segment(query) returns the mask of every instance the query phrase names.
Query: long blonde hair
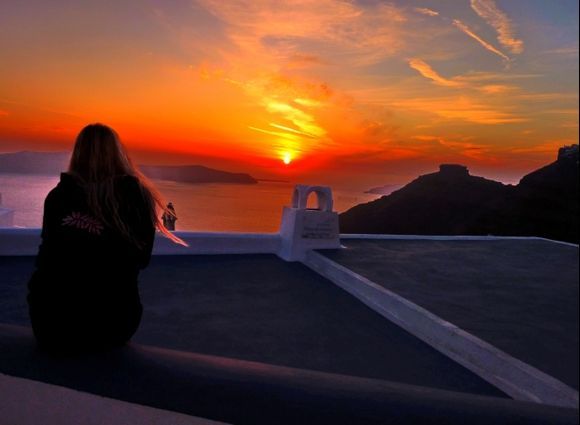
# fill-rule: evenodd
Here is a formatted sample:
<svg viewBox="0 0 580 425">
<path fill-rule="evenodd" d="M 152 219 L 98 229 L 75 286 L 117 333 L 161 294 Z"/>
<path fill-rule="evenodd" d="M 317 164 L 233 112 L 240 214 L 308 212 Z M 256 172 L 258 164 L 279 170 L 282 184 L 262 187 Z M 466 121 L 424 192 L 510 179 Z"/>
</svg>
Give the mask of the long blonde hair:
<svg viewBox="0 0 580 425">
<path fill-rule="evenodd" d="M 132 162 L 119 138 L 118 134 L 111 128 L 98 122 L 85 126 L 77 136 L 68 171 L 81 182 L 86 191 L 88 207 L 97 219 L 116 230 L 126 239 L 135 245 L 141 248 L 141 243 L 131 232 L 130 227 L 121 219 L 120 208 L 124 200 L 119 198 L 118 191 L 115 190 L 115 178 L 125 175 L 132 176 L 137 179 L 139 186 L 147 207 L 145 213 L 149 214 L 154 225 L 162 234 L 174 242 L 183 245 L 188 246 L 183 240 L 173 234 L 164 226 L 159 217 L 159 210 L 169 215 L 175 215 L 172 211 L 168 210 L 162 197 L 149 180 L 138 169 Z"/>
</svg>

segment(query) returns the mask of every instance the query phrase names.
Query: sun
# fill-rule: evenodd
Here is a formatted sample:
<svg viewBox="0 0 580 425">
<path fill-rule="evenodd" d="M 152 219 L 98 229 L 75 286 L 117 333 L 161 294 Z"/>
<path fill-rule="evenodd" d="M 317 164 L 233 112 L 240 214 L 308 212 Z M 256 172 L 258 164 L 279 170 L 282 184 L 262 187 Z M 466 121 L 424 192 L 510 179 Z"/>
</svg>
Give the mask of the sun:
<svg viewBox="0 0 580 425">
<path fill-rule="evenodd" d="M 289 165 L 291 163 L 292 159 L 292 157 L 290 153 L 287 152 L 283 154 L 282 162 L 283 160 L 284 164 Z"/>
</svg>

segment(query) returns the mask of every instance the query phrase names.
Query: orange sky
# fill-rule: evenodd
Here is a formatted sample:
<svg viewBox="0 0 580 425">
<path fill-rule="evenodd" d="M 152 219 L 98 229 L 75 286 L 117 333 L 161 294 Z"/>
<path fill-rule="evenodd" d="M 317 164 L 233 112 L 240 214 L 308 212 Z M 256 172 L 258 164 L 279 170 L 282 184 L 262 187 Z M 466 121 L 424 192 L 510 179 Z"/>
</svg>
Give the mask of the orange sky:
<svg viewBox="0 0 580 425">
<path fill-rule="evenodd" d="M 541 0 L 355 1 L 307 0 L 277 1 L 255 0 L 88 1 L 38 0 L 3 5 L 0 15 L 0 151 L 70 149 L 76 133 L 88 122 L 100 121 L 115 127 L 138 161 L 150 163 L 198 163 L 234 171 L 246 171 L 259 178 L 283 178 L 298 182 L 346 185 L 363 188 L 389 183 L 403 183 L 420 173 L 434 171 L 440 162 L 461 162 L 478 174 L 510 181 L 553 159 L 559 146 L 578 142 L 578 1 L 545 2 Z"/>
</svg>

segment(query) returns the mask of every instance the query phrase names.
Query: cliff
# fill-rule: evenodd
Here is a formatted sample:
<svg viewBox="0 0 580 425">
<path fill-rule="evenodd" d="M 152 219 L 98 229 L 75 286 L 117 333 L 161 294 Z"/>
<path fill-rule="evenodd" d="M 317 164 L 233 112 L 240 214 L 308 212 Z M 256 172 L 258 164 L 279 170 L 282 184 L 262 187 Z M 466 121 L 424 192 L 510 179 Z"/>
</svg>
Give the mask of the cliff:
<svg viewBox="0 0 580 425">
<path fill-rule="evenodd" d="M 370 233 L 444 235 L 505 235 L 538 236 L 566 241 L 579 242 L 578 221 L 578 145 L 560 151 L 556 161 L 523 177 L 517 186 L 507 185 L 480 177 L 471 176 L 466 167 L 453 164 L 443 164 L 439 172 L 421 176 L 401 189 L 372 202 L 358 205 L 340 215 L 340 233 Z"/>
<path fill-rule="evenodd" d="M 396 190 L 401 188 L 404 185 L 392 184 L 387 184 L 382 186 L 376 187 L 369 189 L 363 193 L 375 194 L 384 195 L 388 195 L 392 193 Z"/>
<path fill-rule="evenodd" d="M 552 239 L 567 241 L 578 243 L 579 239 L 579 185 L 578 144 L 574 146 L 560 149 L 559 155 L 556 161 L 533 172 L 523 177 L 517 186 L 513 198 L 504 201 L 503 208 L 506 212 L 502 232 L 514 234 L 543 236 Z"/>
</svg>

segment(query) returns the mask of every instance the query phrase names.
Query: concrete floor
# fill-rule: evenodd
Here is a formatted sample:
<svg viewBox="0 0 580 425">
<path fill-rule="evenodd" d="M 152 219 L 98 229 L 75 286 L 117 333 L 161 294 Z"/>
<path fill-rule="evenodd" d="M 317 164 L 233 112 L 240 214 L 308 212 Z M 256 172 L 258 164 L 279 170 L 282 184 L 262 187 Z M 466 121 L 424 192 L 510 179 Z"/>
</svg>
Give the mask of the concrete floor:
<svg viewBox="0 0 580 425">
<path fill-rule="evenodd" d="M 165 424 L 178 425 L 228 425 L 223 423 L 164 410 L 87 393 L 64 387 L 0 374 L 0 384 L 2 423 L 13 425 L 36 425 L 41 424 L 76 425 L 80 424 L 87 425 L 124 425 L 128 424 L 151 425 Z M 23 406 L 29 407 L 23 410 Z"/>
<path fill-rule="evenodd" d="M 578 389 L 579 271 L 578 248 L 539 240 L 466 241 L 346 239 L 342 242 L 348 249 L 321 251 L 328 257 L 376 283 L 406 298 L 521 360 Z"/>
<path fill-rule="evenodd" d="M 569 425 L 578 424 L 578 409 L 562 408 L 501 398 L 446 391 L 379 380 L 290 368 L 140 345 L 133 343 L 121 349 L 81 355 L 55 356 L 36 349 L 30 328 L 0 324 L 0 374 L 33 380 L 32 387 L 24 389 L 9 381 L 6 390 L 15 390 L 5 397 L 0 397 L 0 410 L 8 419 L 12 410 L 17 421 L 31 414 L 46 419 L 40 423 L 60 423 L 63 413 L 73 417 L 72 423 L 84 423 L 82 418 L 131 417 L 139 423 L 157 419 L 156 423 L 174 423 L 170 415 L 160 418 L 133 407 L 137 405 L 163 409 L 165 413 L 174 412 L 236 424 L 268 425 L 369 424 L 382 425 L 386 423 L 407 424 L 496 425 L 533 424 Z M 109 398 L 112 403 L 94 403 L 95 396 Z M 68 391 L 57 391 L 54 386 L 80 392 L 75 396 Z M 38 388 L 42 382 L 51 385 L 44 392 Z M 113 400 L 132 403 L 123 407 Z M 100 408 L 110 409 L 105 412 L 91 412 Z"/>
<path fill-rule="evenodd" d="M 342 374 L 374 378 L 455 391 L 506 397 L 500 391 L 411 335 L 392 324 L 328 281 L 299 263 L 287 263 L 272 255 L 217 255 L 213 256 L 154 256 L 150 265 L 141 275 L 141 293 L 145 310 L 141 326 L 134 338 L 136 342 L 168 348 Z M 33 265 L 33 257 L 0 257 L 0 322 L 28 325 L 25 302 L 26 284 Z"/>
</svg>

